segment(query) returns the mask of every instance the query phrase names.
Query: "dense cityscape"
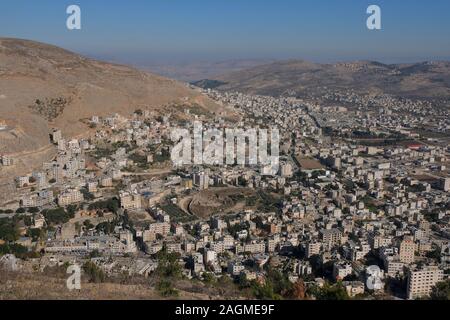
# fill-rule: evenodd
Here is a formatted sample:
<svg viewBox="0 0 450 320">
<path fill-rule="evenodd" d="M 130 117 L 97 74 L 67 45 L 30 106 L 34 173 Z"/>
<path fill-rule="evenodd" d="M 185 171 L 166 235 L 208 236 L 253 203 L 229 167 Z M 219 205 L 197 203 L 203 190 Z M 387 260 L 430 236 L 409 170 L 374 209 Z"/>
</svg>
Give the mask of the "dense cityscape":
<svg viewBox="0 0 450 320">
<path fill-rule="evenodd" d="M 438 298 L 448 290 L 448 277 L 450 273 L 450 154 L 449 142 L 450 120 L 448 108 L 440 107 L 439 102 L 397 98 L 383 94 L 363 95 L 351 91 L 343 92 L 331 91 L 320 96 L 298 98 L 288 92 L 279 98 L 191 87 L 233 114 L 210 114 L 195 105 L 170 106 L 167 110 L 182 109 L 182 113 L 160 114 L 140 107 L 129 117 L 113 113 L 107 117 L 95 116 L 82 120 L 92 136 L 78 139 L 64 137 L 64 128 L 54 128 L 50 136 L 56 156 L 37 170 L 16 178 L 0 198 L 0 264 L 10 272 L 41 273 L 74 265 L 82 266 L 87 281 L 101 283 L 126 275 L 152 284 L 161 297 L 175 297 L 198 286 L 219 288 L 208 297 L 274 299 L 416 299 Z M 173 127 L 192 130 L 194 121 L 203 121 L 204 129 L 247 128 L 279 128 L 281 137 L 279 171 L 269 175 L 261 165 L 205 165 L 175 166 L 171 160 Z M 18 160 L 6 153 L 1 155 L 0 170 L 13 167 Z M 8 130 L 8 126 L 0 120 L 0 130 Z"/>
</svg>

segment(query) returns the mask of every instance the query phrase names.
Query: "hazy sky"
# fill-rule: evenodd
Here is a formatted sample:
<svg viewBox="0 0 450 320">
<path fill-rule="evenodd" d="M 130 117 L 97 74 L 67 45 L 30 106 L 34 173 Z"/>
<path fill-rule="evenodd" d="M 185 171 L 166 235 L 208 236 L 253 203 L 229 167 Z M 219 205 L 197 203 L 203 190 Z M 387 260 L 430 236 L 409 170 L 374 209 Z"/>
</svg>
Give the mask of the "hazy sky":
<svg viewBox="0 0 450 320">
<path fill-rule="evenodd" d="M 439 59 L 450 59 L 450 0 L 444 0 L 281 0 L 77 0 L 0 0 L 0 36 L 31 39 L 58 45 L 78 52 L 100 57 L 113 58 L 137 62 L 149 60 L 215 60 L 249 58 L 301 58 L 318 61 L 369 59 L 391 62 Z M 66 27 L 66 7 L 71 4 L 78 4 L 82 10 L 82 31 L 68 31 Z M 369 4 L 378 4 L 382 10 L 382 31 L 369 31 L 366 27 L 366 10 Z"/>
</svg>

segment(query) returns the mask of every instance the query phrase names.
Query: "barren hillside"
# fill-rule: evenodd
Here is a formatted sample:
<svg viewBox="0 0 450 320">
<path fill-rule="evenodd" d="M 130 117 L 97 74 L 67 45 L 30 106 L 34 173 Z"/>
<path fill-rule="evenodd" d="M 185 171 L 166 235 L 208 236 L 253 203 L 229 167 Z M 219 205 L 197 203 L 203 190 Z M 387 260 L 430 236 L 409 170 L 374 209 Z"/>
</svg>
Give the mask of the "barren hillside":
<svg viewBox="0 0 450 320">
<path fill-rule="evenodd" d="M 216 105 L 181 83 L 134 69 L 126 66 L 111 64 L 89 59 L 57 47 L 32 41 L 0 38 L 0 154 L 12 154 L 18 159 L 18 163 L 14 168 L 0 169 L 0 186 L 16 174 L 23 174 L 52 156 L 53 151 L 49 146 L 49 132 L 55 127 L 62 129 L 66 138 L 85 134 L 88 128 L 79 120 L 96 115 L 103 116 L 115 113 L 129 114 L 139 108 L 164 111 L 163 106 L 173 102 L 182 102 L 186 104 L 194 102 L 214 113 L 218 110 Z"/>
<path fill-rule="evenodd" d="M 365 94 L 369 93 L 388 94 L 405 97 L 428 99 L 437 99 L 450 100 L 450 62 L 427 62 L 412 64 L 386 64 L 369 61 L 359 61 L 346 63 L 328 64 L 320 64 L 297 60 L 291 60 L 272 63 L 236 72 L 228 73 L 211 79 L 197 82 L 199 87 L 214 87 L 221 90 L 232 90 L 255 94 L 278 96 L 287 93 L 299 96 L 312 95 L 321 95 L 329 90 L 352 91 Z"/>
</svg>

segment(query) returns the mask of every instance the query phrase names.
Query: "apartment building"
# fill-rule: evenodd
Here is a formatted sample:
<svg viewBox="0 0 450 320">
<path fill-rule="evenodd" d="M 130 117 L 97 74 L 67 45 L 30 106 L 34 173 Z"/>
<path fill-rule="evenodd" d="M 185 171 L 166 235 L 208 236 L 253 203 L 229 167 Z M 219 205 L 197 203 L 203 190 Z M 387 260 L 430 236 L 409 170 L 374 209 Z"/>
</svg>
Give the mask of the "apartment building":
<svg viewBox="0 0 450 320">
<path fill-rule="evenodd" d="M 171 230 L 170 224 L 166 222 L 161 222 L 157 223 L 153 223 L 149 225 L 149 230 L 147 230 L 151 233 L 158 234 L 164 236 L 168 235 L 170 232 L 170 228 Z"/>
<path fill-rule="evenodd" d="M 311 242 L 307 244 L 305 250 L 306 248 L 306 254 L 307 258 L 310 258 L 312 256 L 317 255 L 320 253 L 321 247 L 321 243 L 319 242 Z"/>
<path fill-rule="evenodd" d="M 324 229 L 320 230 L 320 234 L 323 242 L 329 245 L 330 246 L 334 246 L 339 245 L 342 238 L 342 231 L 336 228 L 332 228 L 334 229 Z"/>
<path fill-rule="evenodd" d="M 439 282 L 443 281 L 444 272 L 436 266 L 428 266 L 421 269 L 412 268 L 408 270 L 407 293 L 408 299 L 414 299 L 422 297 L 426 297 L 430 295 L 432 288 Z"/>
<path fill-rule="evenodd" d="M 120 195 L 120 199 L 121 207 L 125 209 L 140 209 L 142 206 L 141 200 L 141 196 L 137 194 L 132 194 L 128 192 L 121 192 Z"/>
<path fill-rule="evenodd" d="M 401 241 L 399 251 L 399 256 L 400 262 L 407 264 L 413 263 L 414 262 L 416 246 L 412 238 L 410 237 L 405 237 L 403 241 Z"/>
<path fill-rule="evenodd" d="M 83 197 L 82 193 L 78 190 L 74 189 L 70 189 L 61 193 L 58 197 L 58 204 L 61 206 L 65 206 L 77 203 L 83 201 Z"/>
</svg>

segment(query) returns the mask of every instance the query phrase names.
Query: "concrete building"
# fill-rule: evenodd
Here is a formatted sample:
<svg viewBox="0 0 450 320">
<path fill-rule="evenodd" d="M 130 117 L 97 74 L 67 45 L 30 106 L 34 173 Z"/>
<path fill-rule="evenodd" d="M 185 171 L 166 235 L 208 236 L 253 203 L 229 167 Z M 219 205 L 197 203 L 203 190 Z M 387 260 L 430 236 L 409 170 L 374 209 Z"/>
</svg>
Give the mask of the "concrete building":
<svg viewBox="0 0 450 320">
<path fill-rule="evenodd" d="M 3 166 L 10 166 L 14 165 L 14 161 L 13 158 L 7 155 L 4 155 L 0 157 L 0 161 Z"/>
<path fill-rule="evenodd" d="M 58 197 L 58 204 L 61 206 L 66 206 L 72 204 L 78 203 L 82 201 L 83 201 L 83 197 L 82 193 L 78 190 L 74 189 L 70 189 L 61 193 Z"/>
<path fill-rule="evenodd" d="M 342 237 L 342 233 L 339 229 L 335 228 L 331 229 L 324 229 L 320 230 L 321 240 L 322 238 L 323 242 L 327 244 L 332 247 L 333 246 L 339 245 Z"/>
<path fill-rule="evenodd" d="M 410 264 L 414 262 L 416 245 L 415 244 L 412 238 L 406 237 L 400 244 L 399 252 L 399 256 L 400 262 L 407 264 Z"/>
<path fill-rule="evenodd" d="M 414 299 L 429 296 L 433 287 L 439 282 L 443 280 L 444 272 L 436 266 L 428 266 L 421 269 L 416 269 L 412 268 L 408 270 L 407 293 L 408 299 Z"/>
<path fill-rule="evenodd" d="M 351 264 L 343 262 L 341 263 L 335 263 L 333 266 L 333 277 L 338 280 L 340 280 L 344 279 L 347 275 L 351 275 L 353 271 Z"/>
<path fill-rule="evenodd" d="M 306 257 L 309 258 L 314 255 L 318 255 L 320 253 L 321 249 L 321 243 L 319 242 L 310 242 L 305 246 L 306 252 Z"/>
<path fill-rule="evenodd" d="M 141 200 L 141 196 L 137 194 L 132 194 L 128 192 L 121 192 L 120 195 L 120 199 L 121 207 L 125 209 L 139 209 L 142 207 Z"/>
</svg>

